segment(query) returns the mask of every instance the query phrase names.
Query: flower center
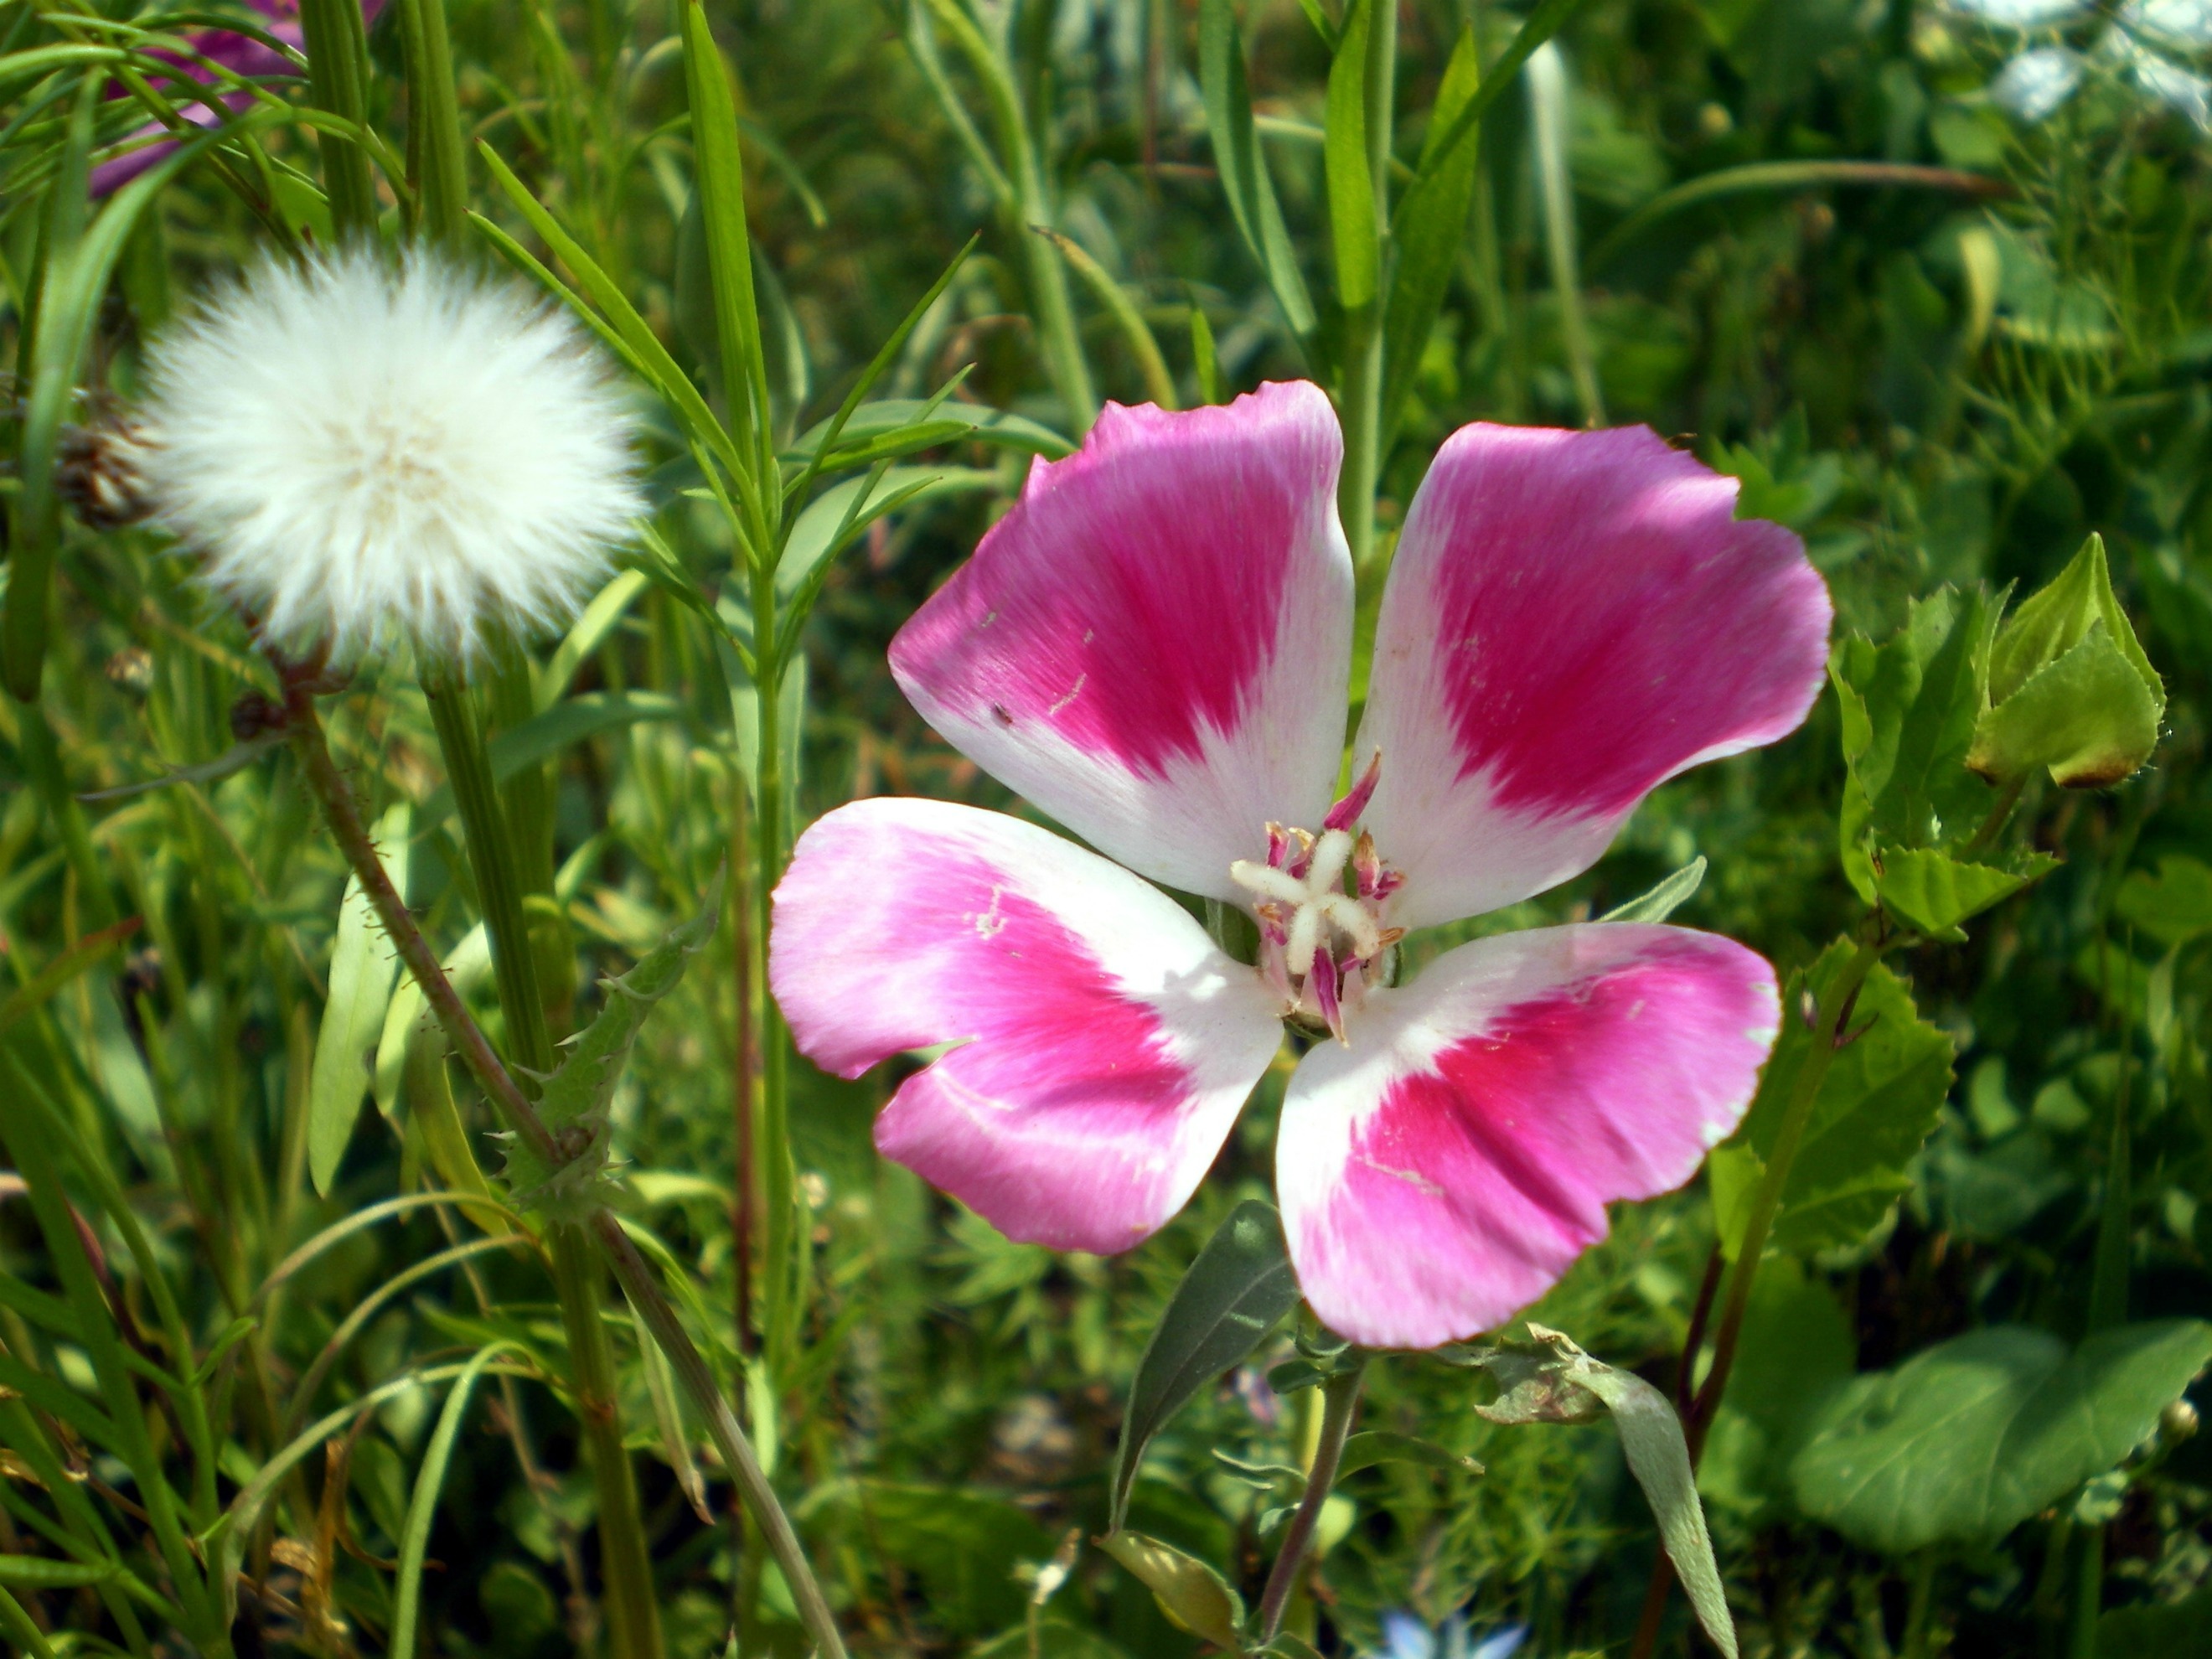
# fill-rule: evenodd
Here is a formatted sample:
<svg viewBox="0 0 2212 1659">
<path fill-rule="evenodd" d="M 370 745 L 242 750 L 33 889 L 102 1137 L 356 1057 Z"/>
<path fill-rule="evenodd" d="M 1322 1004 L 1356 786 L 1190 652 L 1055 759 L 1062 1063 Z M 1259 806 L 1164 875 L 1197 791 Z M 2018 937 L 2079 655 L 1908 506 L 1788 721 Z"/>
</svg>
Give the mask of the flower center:
<svg viewBox="0 0 2212 1659">
<path fill-rule="evenodd" d="M 1231 865 L 1231 879 L 1252 894 L 1261 936 L 1259 970 L 1283 999 L 1285 1017 L 1304 1017 L 1324 1026 L 1342 1043 L 1346 1012 L 1358 1006 L 1376 975 L 1378 961 L 1405 932 L 1382 924 L 1383 904 L 1403 878 L 1379 858 L 1370 834 L 1352 831 L 1379 778 L 1379 752 L 1352 790 L 1329 809 L 1319 833 L 1270 823 L 1266 827 L 1268 849 L 1266 862 L 1240 859 Z"/>
</svg>

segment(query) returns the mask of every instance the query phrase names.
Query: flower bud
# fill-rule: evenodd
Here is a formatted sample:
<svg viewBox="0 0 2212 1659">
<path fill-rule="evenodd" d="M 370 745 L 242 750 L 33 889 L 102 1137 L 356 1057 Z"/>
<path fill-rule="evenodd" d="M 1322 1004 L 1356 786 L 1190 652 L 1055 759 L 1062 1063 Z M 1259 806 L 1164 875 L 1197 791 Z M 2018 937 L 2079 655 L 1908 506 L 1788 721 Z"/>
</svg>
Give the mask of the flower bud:
<svg viewBox="0 0 2212 1659">
<path fill-rule="evenodd" d="M 136 423 L 126 419 L 65 428 L 61 436 L 56 469 L 56 488 L 82 524 L 95 531 L 118 528 L 143 521 L 153 510 L 140 467 L 144 451 L 143 431 Z"/>
<path fill-rule="evenodd" d="M 2057 580 L 2024 602 L 1998 632 L 1990 649 L 1985 699 L 1967 759 L 1968 767 L 1992 782 L 2011 783 L 2043 767 L 2063 787 L 2092 788 L 2117 784 L 2143 766 L 2155 745 L 2166 702 L 2164 689 L 2112 592 L 2102 538 L 2093 534 Z"/>
</svg>

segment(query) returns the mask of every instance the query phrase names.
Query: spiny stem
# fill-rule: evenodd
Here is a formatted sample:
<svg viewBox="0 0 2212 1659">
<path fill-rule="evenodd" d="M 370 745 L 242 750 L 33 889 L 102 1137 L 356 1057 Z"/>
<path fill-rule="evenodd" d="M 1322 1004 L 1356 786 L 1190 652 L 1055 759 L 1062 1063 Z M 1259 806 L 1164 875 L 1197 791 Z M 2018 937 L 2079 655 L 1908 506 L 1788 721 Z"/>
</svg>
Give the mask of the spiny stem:
<svg viewBox="0 0 2212 1659">
<path fill-rule="evenodd" d="M 1364 1375 L 1368 1356 L 1354 1350 L 1351 1368 L 1331 1377 L 1324 1387 L 1321 1433 L 1301 1502 L 1291 1522 L 1265 1587 L 1258 1615 L 1261 1644 L 1272 1641 L 1278 1634 L 1339 1468 Z"/>
</svg>

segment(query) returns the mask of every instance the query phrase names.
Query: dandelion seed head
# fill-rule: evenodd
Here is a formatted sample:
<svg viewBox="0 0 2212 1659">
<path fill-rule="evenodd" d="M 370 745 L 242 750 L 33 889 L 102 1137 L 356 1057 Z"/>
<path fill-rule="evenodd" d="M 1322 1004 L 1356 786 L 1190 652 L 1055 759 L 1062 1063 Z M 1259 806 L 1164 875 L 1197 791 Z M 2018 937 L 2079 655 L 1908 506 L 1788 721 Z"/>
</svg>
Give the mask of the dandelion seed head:
<svg viewBox="0 0 2212 1659">
<path fill-rule="evenodd" d="M 208 582 L 253 613 L 270 638 L 293 647 L 325 641 L 342 660 L 399 637 L 441 657 L 466 658 L 495 631 L 539 632 L 564 620 L 599 578 L 643 504 L 634 479 L 632 415 L 604 357 L 568 318 L 514 284 L 479 276 L 424 251 L 395 262 L 365 246 L 294 263 L 271 261 L 208 301 L 157 341 L 150 357 L 143 474 L 162 523 L 204 559 Z"/>
</svg>

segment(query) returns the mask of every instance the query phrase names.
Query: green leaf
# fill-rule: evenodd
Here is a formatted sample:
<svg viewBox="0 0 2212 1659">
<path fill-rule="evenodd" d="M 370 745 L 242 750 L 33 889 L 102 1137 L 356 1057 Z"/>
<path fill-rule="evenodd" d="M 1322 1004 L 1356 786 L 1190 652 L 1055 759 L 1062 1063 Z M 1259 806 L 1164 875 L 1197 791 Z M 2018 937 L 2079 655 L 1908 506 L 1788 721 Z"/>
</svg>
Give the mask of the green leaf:
<svg viewBox="0 0 2212 1659">
<path fill-rule="evenodd" d="M 1425 138 L 1423 165 L 1407 194 L 1419 191 L 1431 168 L 1446 166 L 1498 95 L 1509 86 L 1530 56 L 1563 27 L 1586 0 L 1538 0 L 1524 23 L 1455 117 Z"/>
<path fill-rule="evenodd" d="M 328 994 L 310 1071 L 307 1109 L 308 1162 L 315 1191 L 327 1196 L 372 1083 L 371 1068 L 398 968 L 397 955 L 356 876 L 346 883 L 335 933 Z M 387 810 L 374 833 L 380 859 L 396 890 L 405 892 L 411 812 L 404 800 Z"/>
<path fill-rule="evenodd" d="M 738 130 L 729 76 L 700 0 L 685 0 L 682 25 L 687 94 L 690 113 L 698 196 L 702 213 L 726 405 L 735 419 L 739 443 L 761 442 L 769 429 L 769 397 L 747 228 Z"/>
<path fill-rule="evenodd" d="M 818 568 L 875 520 L 897 507 L 950 496 L 997 489 L 1002 482 L 997 472 L 978 469 L 945 467 L 890 467 L 878 478 L 866 477 L 842 481 L 809 503 L 792 529 L 778 568 L 777 587 L 787 595 L 799 589 Z"/>
<path fill-rule="evenodd" d="M 1277 1212 L 1264 1202 L 1250 1200 L 1238 1206 L 1215 1231 L 1178 1285 L 1139 1364 L 1124 1419 L 1110 1492 L 1111 1528 L 1120 1529 L 1142 1453 L 1152 1438 L 1200 1389 L 1244 1360 L 1294 1306 L 1298 1294 Z"/>
<path fill-rule="evenodd" d="M 1680 1420 L 1667 1397 L 1641 1378 L 1595 1360 L 1563 1334 L 1530 1322 L 1527 1331 L 1548 1353 L 1498 1350 L 1478 1358 L 1504 1389 L 1498 1401 L 1475 1408 L 1487 1420 L 1507 1425 L 1589 1422 L 1609 1410 L 1620 1431 L 1625 1458 L 1654 1511 L 1666 1549 L 1702 1626 L 1728 1659 L 1737 1659 L 1737 1643 Z"/>
<path fill-rule="evenodd" d="M 1374 305 L 1379 292 L 1381 255 L 1378 214 L 1366 123 L 1366 64 L 1371 0 L 1351 0 L 1328 76 L 1326 104 L 1325 171 L 1338 301 L 1347 313 Z"/>
<path fill-rule="evenodd" d="M 1700 855 L 1642 894 L 1599 917 L 1601 921 L 1654 923 L 1662 921 L 1698 891 L 1708 866 L 1706 859 Z"/>
<path fill-rule="evenodd" d="M 2092 533 L 2057 578 L 2020 605 L 1999 630 L 1990 653 L 1989 699 L 1993 707 L 2007 702 L 2039 673 L 2078 647 L 2101 622 L 2124 660 L 2141 679 L 2154 690 L 2162 684 L 2134 634 L 2112 589 L 2106 550 L 2100 535 Z"/>
<path fill-rule="evenodd" d="M 2164 946 L 2173 948 L 2212 933 L 2212 866 L 2183 854 L 2161 856 L 2156 877 L 2142 871 L 2133 872 L 2124 880 L 2114 899 L 2114 913 L 2121 921 Z"/>
<path fill-rule="evenodd" d="M 115 1563 L 93 1565 L 51 1558 L 0 1553 L 0 1585 L 34 1589 L 70 1589 L 102 1583 L 113 1577 L 121 1568 Z"/>
<path fill-rule="evenodd" d="M 676 988 L 693 956 L 704 946 L 714 931 L 720 908 L 724 875 L 718 871 L 695 917 L 671 930 L 662 943 L 621 977 L 602 980 L 605 1004 L 589 1026 L 567 1043 L 567 1056 L 544 1085 L 538 1103 L 539 1115 L 565 1158 L 556 1168 L 518 1139 L 508 1140 L 507 1176 L 513 1189 L 510 1202 L 516 1208 L 537 1207 L 559 1216 L 592 1200 L 608 1164 L 609 1105 L 637 1036 L 653 1006 Z"/>
<path fill-rule="evenodd" d="M 1897 1369 L 1856 1377 L 1826 1402 L 1790 1468 L 1792 1486 L 1801 1510 L 1868 1547 L 1900 1556 L 1936 1544 L 1993 1545 L 2021 1522 L 2120 1462 L 2156 1431 L 2160 1412 L 2179 1396 L 2212 1355 L 2212 1323 L 2176 1319 L 2121 1326 L 2094 1336 L 2070 1354 L 2061 1340 L 2039 1329 L 2004 1325 L 1972 1332 L 1917 1354 Z"/>
<path fill-rule="evenodd" d="M 1473 1457 L 1453 1452 L 1433 1442 L 1408 1435 L 1382 1430 L 1352 1434 L 1345 1443 L 1338 1469 L 1339 1478 L 1361 1469 L 1389 1462 L 1412 1462 L 1449 1473 L 1480 1475 L 1485 1473 L 1484 1466 Z"/>
<path fill-rule="evenodd" d="M 387 1650 L 392 1659 L 414 1659 L 421 1607 L 422 1585 L 429 1534 L 458 1435 L 475 1385 L 486 1365 L 513 1345 L 500 1343 L 479 1350 L 456 1378 L 424 1453 L 404 1522 L 394 1590 L 392 1633 Z"/>
<path fill-rule="evenodd" d="M 1849 1382 L 1856 1371 L 1856 1344 L 1853 1328 L 1826 1285 L 1792 1258 L 1780 1257 L 1765 1262 L 1752 1288 L 1735 1359 L 1698 1468 L 1699 1490 L 1708 1502 L 1757 1522 L 1770 1518 L 1787 1498 L 1789 1466 L 1826 1395 Z"/>
<path fill-rule="evenodd" d="M 1255 126 L 1246 74 L 1244 46 L 1230 0 L 1200 0 L 1198 32 L 1200 77 L 1208 130 L 1223 189 L 1240 234 L 1258 263 L 1289 328 L 1305 349 L 1310 364 L 1316 360 L 1316 316 L 1285 228 Z"/>
<path fill-rule="evenodd" d="M 2183 1600 L 2172 1603 L 2116 1609 L 2104 1613 L 2097 1622 L 2096 1659 L 2199 1659 L 2212 1650 L 2212 1588 L 2202 1588 Z"/>
<path fill-rule="evenodd" d="M 1211 1566 L 1163 1541 L 1119 1529 L 1097 1541 L 1100 1548 L 1151 1589 L 1162 1611 L 1174 1625 L 1234 1654 L 1243 1651 L 1243 1606 L 1240 1596 Z"/>
<path fill-rule="evenodd" d="M 834 431 L 840 451 L 900 434 L 909 428 L 927 410 L 931 425 L 939 431 L 933 442 L 973 441 L 1003 449 L 1057 459 L 1073 453 L 1073 444 L 1039 422 L 977 404 L 916 399 L 881 399 L 859 404 L 841 428 L 831 420 L 823 422 L 805 433 L 783 457 L 787 461 L 809 459 Z"/>
<path fill-rule="evenodd" d="M 1844 870 L 1863 899 L 1873 905 L 1879 897 L 1872 857 L 1874 842 L 1905 849 L 1941 847 L 1966 838 L 1979 827 L 1996 797 L 1966 766 L 1981 708 L 1993 611 L 1984 597 L 1945 589 L 1913 604 L 1905 626 L 1882 647 L 1855 635 L 1837 646 L 1828 671 L 1840 702 L 1843 751 L 1849 769 L 1840 823 Z"/>
<path fill-rule="evenodd" d="M 1444 137 L 1479 91 L 1481 81 L 1479 46 L 1472 27 L 1462 31 L 1446 67 L 1431 109 L 1420 169 L 1393 212 L 1390 231 L 1395 261 L 1383 322 L 1384 358 L 1382 428 L 1386 439 L 1395 430 L 1437 317 L 1466 234 L 1479 161 L 1479 127 L 1468 126 L 1448 154 L 1442 151 Z"/>
<path fill-rule="evenodd" d="M 1881 1220 L 1909 1182 L 1905 1169 L 1934 1127 L 1951 1080 L 1952 1039 L 1918 1017 L 1906 987 L 1885 967 L 1876 963 L 1862 988 L 1845 1030 L 1856 1033 L 1837 1054 L 1825 1078 L 1786 1182 L 1770 1245 L 1798 1255 L 1857 1243 Z M 1808 973 L 1793 978 L 1780 1034 L 1752 1107 L 1729 1148 L 1747 1148 L 1763 1162 L 1771 1157 L 1787 1102 L 1816 1039 L 1800 1013 L 1802 994 L 1809 989 L 1822 1006 L 1854 948 L 1847 940 L 1833 943 Z M 1723 1247 L 1733 1252 L 1741 1231 L 1732 1238 L 1723 1232 Z"/>
<path fill-rule="evenodd" d="M 1892 916 L 1929 938 L 1956 943 L 1966 938 L 1959 924 L 2004 900 L 2057 867 L 2057 860 L 2044 854 L 2027 854 L 2013 868 L 1956 858 L 1936 850 L 1878 848 L 1873 861 L 1876 890 L 1881 905 Z"/>
<path fill-rule="evenodd" d="M 2069 788 L 2100 788 L 2118 783 L 2141 769 L 2155 748 L 2165 705 L 2162 686 L 2139 675 L 2124 647 L 2100 619 L 2078 644 L 2032 676 L 2016 692 L 1985 713 L 1977 725 L 1968 764 L 1984 777 L 2008 781 L 2044 768 L 2056 783 Z"/>
<path fill-rule="evenodd" d="M 1135 301 L 1112 274 L 1073 239 L 1047 226 L 1032 225 L 1030 231 L 1048 240 L 1113 319 L 1139 368 L 1150 401 L 1170 411 L 1179 407 L 1175 385 L 1154 335 Z"/>
</svg>

